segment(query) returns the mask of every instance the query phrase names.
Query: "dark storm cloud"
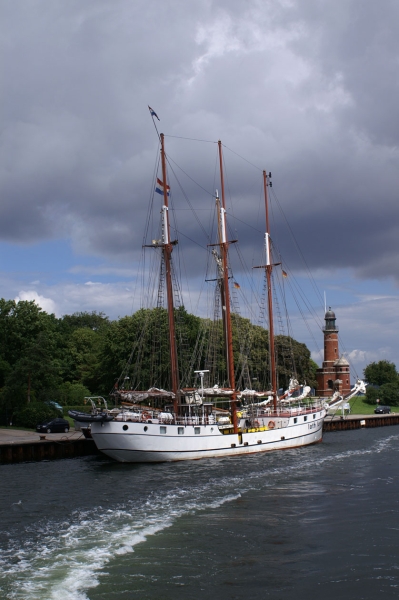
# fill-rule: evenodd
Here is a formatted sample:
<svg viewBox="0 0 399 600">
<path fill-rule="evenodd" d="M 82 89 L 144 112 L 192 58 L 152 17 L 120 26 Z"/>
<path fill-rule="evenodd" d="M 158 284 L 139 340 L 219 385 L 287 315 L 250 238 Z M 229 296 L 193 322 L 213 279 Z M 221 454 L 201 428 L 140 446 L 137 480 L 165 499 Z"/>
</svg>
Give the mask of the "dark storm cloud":
<svg viewBox="0 0 399 600">
<path fill-rule="evenodd" d="M 326 78 L 330 79 L 338 73 L 346 90 L 354 100 L 347 112 L 343 123 L 348 127 L 358 128 L 375 143 L 397 146 L 399 133 L 398 74 L 398 34 L 399 6 L 395 0 L 384 0 L 380 3 L 364 2 L 360 0 L 337 3 L 306 1 L 296 5 L 294 13 L 296 19 L 303 20 L 309 30 L 315 31 L 316 35 L 308 37 L 308 43 L 302 42 L 295 47 L 317 66 Z"/>
<path fill-rule="evenodd" d="M 316 0 L 285 2 L 176 1 L 134 2 L 32 0 L 22 3 L 2 2 L 4 97 L 2 107 L 0 237 L 20 243 L 54 237 L 71 237 L 77 251 L 132 261 L 132 252 L 140 250 L 157 149 L 156 137 L 146 107 L 150 103 L 161 117 L 160 129 L 170 134 L 221 141 L 253 163 L 273 172 L 274 188 L 310 266 L 327 268 L 352 267 L 359 277 L 399 277 L 397 236 L 398 208 L 397 204 L 399 115 L 398 88 L 398 7 L 395 2 L 365 3 L 360 0 L 334 3 Z M 258 207 L 261 173 L 225 151 L 229 191 L 228 199 L 231 216 L 249 223 L 241 232 L 241 243 L 250 261 L 255 229 L 264 230 Z M 216 146 L 166 139 L 169 155 L 211 194 L 220 185 L 215 174 Z M 174 167 L 193 205 L 211 207 L 212 199 Z M 200 242 L 202 231 L 196 219 L 181 210 L 178 227 L 189 238 Z M 192 265 L 200 258 L 199 248 L 194 245 L 188 251 Z M 198 214 L 205 230 L 211 217 Z M 280 217 L 275 225 L 278 232 L 284 220 Z M 176 202 L 181 191 L 175 183 Z"/>
</svg>

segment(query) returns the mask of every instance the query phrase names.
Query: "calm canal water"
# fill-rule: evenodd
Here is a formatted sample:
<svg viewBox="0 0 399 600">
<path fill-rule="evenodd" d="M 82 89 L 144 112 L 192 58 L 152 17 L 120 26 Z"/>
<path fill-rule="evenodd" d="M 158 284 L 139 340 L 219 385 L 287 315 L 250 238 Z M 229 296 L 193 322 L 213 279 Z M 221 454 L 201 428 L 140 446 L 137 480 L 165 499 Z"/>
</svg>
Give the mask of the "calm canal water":
<svg viewBox="0 0 399 600">
<path fill-rule="evenodd" d="M 354 600 L 399 598 L 399 426 L 348 432 L 327 433 L 322 444 L 303 449 L 239 458 L 153 465 L 124 465 L 96 457 L 60 461 L 1 466 L 0 513 L 0 599 L 127 600 L 134 599 L 303 600 L 311 598 Z"/>
</svg>

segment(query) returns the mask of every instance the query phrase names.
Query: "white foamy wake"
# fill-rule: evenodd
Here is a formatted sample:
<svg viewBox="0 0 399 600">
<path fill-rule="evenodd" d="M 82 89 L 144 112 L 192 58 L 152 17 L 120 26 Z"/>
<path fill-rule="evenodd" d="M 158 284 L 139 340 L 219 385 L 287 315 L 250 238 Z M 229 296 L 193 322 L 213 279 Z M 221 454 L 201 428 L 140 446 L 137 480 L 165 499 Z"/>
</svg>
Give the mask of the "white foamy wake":
<svg viewBox="0 0 399 600">
<path fill-rule="evenodd" d="M 73 515 L 73 522 L 57 524 L 49 521 L 42 529 L 40 539 L 28 543 L 22 548 L 13 548 L 7 557 L 2 560 L 3 571 L 6 575 L 7 587 L 3 587 L 3 598 L 12 599 L 35 600 L 87 600 L 86 591 L 98 585 L 98 577 L 108 562 L 120 555 L 133 552 L 136 545 L 142 543 L 149 537 L 169 527 L 182 515 L 209 508 L 214 508 L 240 497 L 239 493 L 229 493 L 212 501 L 204 502 L 204 494 L 209 485 L 204 485 L 193 494 L 194 489 L 186 490 L 177 490 L 162 497 L 151 496 L 140 506 L 129 506 L 112 510 L 104 510 L 98 506 L 96 510 Z"/>
</svg>

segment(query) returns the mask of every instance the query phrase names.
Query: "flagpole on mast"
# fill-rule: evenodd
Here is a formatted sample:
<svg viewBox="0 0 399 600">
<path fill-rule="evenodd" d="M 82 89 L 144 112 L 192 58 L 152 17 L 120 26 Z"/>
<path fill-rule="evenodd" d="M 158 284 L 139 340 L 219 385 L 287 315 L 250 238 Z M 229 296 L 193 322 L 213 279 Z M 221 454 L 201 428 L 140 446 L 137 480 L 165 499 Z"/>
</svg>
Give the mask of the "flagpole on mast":
<svg viewBox="0 0 399 600">
<path fill-rule="evenodd" d="M 271 253 L 270 235 L 269 214 L 269 209 L 268 188 L 271 183 L 269 179 L 271 175 L 269 172 L 269 177 L 264 169 L 263 175 L 266 222 L 265 244 L 266 258 L 266 263 L 265 267 L 267 286 L 268 309 L 269 323 L 269 346 L 271 383 L 273 395 L 273 406 L 275 413 L 277 409 L 277 396 L 278 392 L 277 387 L 276 359 L 275 354 L 274 325 L 273 320 L 273 305 L 272 282 L 272 273 L 273 267 Z"/>
<path fill-rule="evenodd" d="M 163 231 L 162 250 L 165 267 L 165 272 L 167 299 L 167 305 L 169 332 L 170 362 L 171 388 L 174 395 L 173 405 L 175 415 L 177 416 L 180 400 L 178 359 L 174 315 L 173 285 L 172 280 L 172 256 L 173 245 L 177 242 L 171 242 L 170 238 L 169 207 L 168 203 L 169 187 L 167 184 L 166 161 L 166 156 L 164 144 L 164 134 L 158 132 L 154 117 L 159 121 L 161 121 L 154 110 L 148 105 L 151 117 L 161 145 L 161 155 L 162 183 L 158 178 L 156 191 L 163 195 L 163 205 L 162 209 L 163 219 Z"/>
<path fill-rule="evenodd" d="M 226 350 L 226 358 L 229 384 L 233 391 L 231 398 L 231 410 L 233 427 L 234 433 L 238 433 L 238 425 L 236 399 L 237 395 L 236 391 L 233 346 L 233 341 L 231 321 L 231 313 L 229 283 L 228 256 L 228 248 L 229 244 L 226 231 L 226 208 L 224 182 L 223 165 L 222 143 L 219 139 L 218 146 L 221 189 L 221 207 L 218 206 L 219 238 L 219 244 L 223 267 L 223 277 L 221 290 L 222 292 L 222 302 L 223 320 Z"/>
<path fill-rule="evenodd" d="M 161 138 L 158 130 L 156 125 L 154 117 L 155 117 L 160 121 L 159 117 L 158 116 L 154 110 L 148 105 L 148 107 L 153 123 L 155 129 L 158 137 L 161 142 Z"/>
<path fill-rule="evenodd" d="M 166 166 L 166 158 L 164 144 L 164 134 L 160 133 L 161 149 L 161 160 L 163 183 L 163 198 L 164 202 L 163 207 L 164 223 L 163 236 L 163 255 L 165 266 L 166 289 L 167 295 L 167 302 L 169 333 L 170 361 L 172 391 L 174 395 L 173 405 L 176 416 L 178 412 L 178 404 L 180 403 L 179 390 L 179 376 L 175 323 L 172 276 L 172 264 L 171 256 L 173 248 L 173 243 L 170 239 L 170 227 L 168 211 L 169 210 L 168 201 L 168 192 Z"/>
</svg>

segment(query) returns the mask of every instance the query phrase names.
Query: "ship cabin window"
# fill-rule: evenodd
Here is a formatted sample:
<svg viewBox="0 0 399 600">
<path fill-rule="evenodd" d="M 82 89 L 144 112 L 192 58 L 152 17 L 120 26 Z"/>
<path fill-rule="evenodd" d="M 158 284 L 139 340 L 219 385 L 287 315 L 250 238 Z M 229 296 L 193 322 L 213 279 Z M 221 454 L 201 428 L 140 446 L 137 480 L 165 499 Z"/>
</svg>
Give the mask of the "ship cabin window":
<svg viewBox="0 0 399 600">
<path fill-rule="evenodd" d="M 313 419 L 317 418 L 316 417 L 316 414 L 313 414 Z"/>
<path fill-rule="evenodd" d="M 296 416 L 294 419 L 294 423 L 297 423 L 297 419 L 298 420 Z"/>
<path fill-rule="evenodd" d="M 166 434 L 167 430 L 167 427 L 165 426 L 160 426 L 160 434 Z"/>
<path fill-rule="evenodd" d="M 307 421 L 307 416 L 305 416 L 304 419 L 304 421 Z"/>
<path fill-rule="evenodd" d="M 195 435 L 199 435 L 200 433 L 200 427 L 194 427 L 194 433 Z"/>
<path fill-rule="evenodd" d="M 178 427 L 178 435 L 183 435 L 184 433 L 184 427 Z"/>
</svg>

